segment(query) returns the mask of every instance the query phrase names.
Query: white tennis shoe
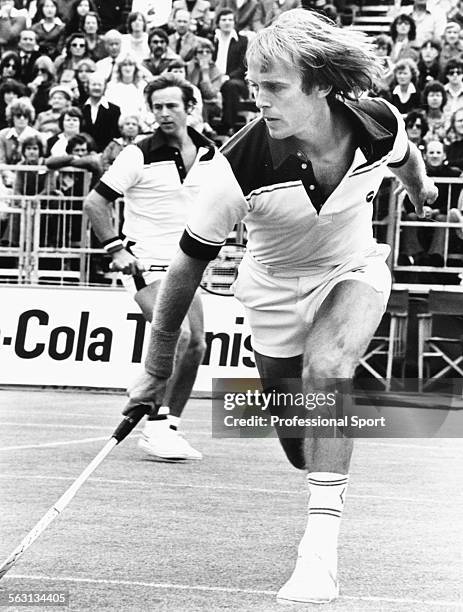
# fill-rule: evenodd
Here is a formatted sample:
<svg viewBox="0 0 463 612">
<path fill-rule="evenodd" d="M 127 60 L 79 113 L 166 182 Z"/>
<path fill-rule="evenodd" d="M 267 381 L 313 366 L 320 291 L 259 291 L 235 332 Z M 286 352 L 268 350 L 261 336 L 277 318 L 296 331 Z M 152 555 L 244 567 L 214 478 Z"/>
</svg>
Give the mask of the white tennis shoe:
<svg viewBox="0 0 463 612">
<path fill-rule="evenodd" d="M 329 603 L 338 597 L 339 593 L 339 586 L 336 577 L 336 572 L 327 560 L 315 553 L 307 553 L 303 555 L 299 555 L 293 573 L 287 582 L 279 591 L 277 595 L 277 600 L 283 603 L 288 602 L 319 603 Z"/>
<path fill-rule="evenodd" d="M 147 421 L 138 443 L 139 448 L 143 450 L 150 455 L 162 459 L 174 461 L 181 460 L 202 460 L 202 453 L 193 448 L 181 433 L 171 428 L 167 419 L 156 421 Z"/>
</svg>

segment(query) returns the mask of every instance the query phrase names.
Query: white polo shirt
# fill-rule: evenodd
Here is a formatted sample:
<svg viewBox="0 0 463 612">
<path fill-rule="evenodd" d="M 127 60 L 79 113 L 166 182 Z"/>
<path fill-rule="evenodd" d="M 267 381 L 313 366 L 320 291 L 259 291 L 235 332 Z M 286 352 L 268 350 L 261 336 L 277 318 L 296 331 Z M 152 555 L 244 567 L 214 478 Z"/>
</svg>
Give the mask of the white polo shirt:
<svg viewBox="0 0 463 612">
<path fill-rule="evenodd" d="M 187 175 L 179 149 L 167 145 L 161 130 L 135 144 L 125 147 L 101 179 L 95 189 L 101 195 L 111 201 L 124 196 L 124 219 L 123 232 L 132 245 L 133 254 L 152 259 L 153 263 L 168 264 L 178 249 L 178 243 L 202 183 L 207 182 L 210 176 L 216 174 L 221 165 L 219 158 L 224 158 L 213 146 L 211 142 L 189 127 L 188 132 L 197 148 L 197 156 Z"/>
<path fill-rule="evenodd" d="M 259 119 L 249 124 L 229 141 L 222 150 L 227 161 L 220 160 L 222 171 L 201 188 L 198 204 L 193 210 L 181 240 L 181 248 L 188 255 L 201 259 L 213 259 L 235 224 L 244 219 L 248 232 L 248 249 L 256 261 L 271 269 L 303 274 L 310 274 L 330 268 L 360 256 L 376 255 L 387 257 L 389 247 L 375 243 L 372 225 L 373 199 L 379 188 L 388 166 L 399 166 L 408 160 L 409 144 L 402 117 L 395 107 L 381 99 L 365 99 L 357 102 L 339 101 L 350 120 L 357 139 L 357 147 L 352 164 L 333 193 L 324 201 L 309 160 L 299 157 L 291 139 L 276 140 L 269 137 L 265 123 Z"/>
</svg>

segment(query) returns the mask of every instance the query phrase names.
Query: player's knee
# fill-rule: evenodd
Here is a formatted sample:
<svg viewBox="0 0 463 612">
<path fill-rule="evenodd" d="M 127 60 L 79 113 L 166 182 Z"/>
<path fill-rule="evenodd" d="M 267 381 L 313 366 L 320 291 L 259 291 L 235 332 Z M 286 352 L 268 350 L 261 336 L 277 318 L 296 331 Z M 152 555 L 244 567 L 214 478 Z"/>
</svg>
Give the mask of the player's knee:
<svg viewBox="0 0 463 612">
<path fill-rule="evenodd" d="M 303 381 L 315 383 L 317 381 L 321 382 L 326 379 L 334 379 L 351 378 L 356 366 L 351 351 L 344 347 L 338 346 L 323 354 L 315 354 L 306 358 L 303 368 Z"/>
</svg>

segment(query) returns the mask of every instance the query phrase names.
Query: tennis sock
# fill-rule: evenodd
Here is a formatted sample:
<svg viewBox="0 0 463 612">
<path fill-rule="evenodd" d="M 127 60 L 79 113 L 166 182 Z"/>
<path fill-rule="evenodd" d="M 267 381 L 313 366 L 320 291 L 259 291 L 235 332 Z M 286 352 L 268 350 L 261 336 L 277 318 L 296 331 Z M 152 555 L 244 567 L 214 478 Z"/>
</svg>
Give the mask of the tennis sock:
<svg viewBox="0 0 463 612">
<path fill-rule="evenodd" d="M 169 414 L 168 417 L 169 427 L 175 431 L 177 431 L 178 427 L 180 423 L 180 417 L 172 415 Z"/>
<path fill-rule="evenodd" d="M 156 406 L 154 407 L 153 407 L 148 416 L 147 421 L 157 421 L 166 420 L 169 413 L 169 407 L 163 406 Z"/>
<path fill-rule="evenodd" d="M 303 537 L 299 545 L 299 555 L 303 556 L 307 553 L 314 552 L 327 559 L 332 565 L 334 571 L 336 571 L 337 559 L 337 545 L 343 507 L 349 476 L 347 475 L 329 472 L 312 472 L 307 475 L 309 493 L 308 516 L 307 526 Z"/>
</svg>

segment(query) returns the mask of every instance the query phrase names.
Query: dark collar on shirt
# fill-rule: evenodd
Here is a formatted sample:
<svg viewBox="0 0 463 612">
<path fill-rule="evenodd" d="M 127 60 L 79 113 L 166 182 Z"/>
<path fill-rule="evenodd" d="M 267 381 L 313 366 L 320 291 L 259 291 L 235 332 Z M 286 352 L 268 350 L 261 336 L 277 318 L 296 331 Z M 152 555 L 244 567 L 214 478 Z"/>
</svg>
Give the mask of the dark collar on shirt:
<svg viewBox="0 0 463 612">
<path fill-rule="evenodd" d="M 211 141 L 191 127 L 187 127 L 188 134 L 197 148 L 201 147 L 205 147 L 213 151 L 214 149 L 214 145 Z M 154 151 L 160 148 L 165 146 L 169 146 L 165 134 L 159 127 L 153 134 L 150 139 L 149 150 Z"/>
<path fill-rule="evenodd" d="M 379 159 L 392 148 L 396 136 L 386 126 L 376 120 L 367 109 L 368 101 L 362 102 L 358 101 L 334 99 L 331 104 L 341 105 L 349 118 L 358 144 L 368 163 L 372 163 Z M 276 170 L 288 157 L 296 154 L 298 149 L 292 137 L 280 140 L 269 138 L 268 139 L 273 166 Z M 375 115 L 384 115 L 386 122 L 393 126 L 396 121 L 392 113 L 384 104 L 379 113 L 375 111 Z M 376 105 L 376 101 L 370 101 Z"/>
</svg>

